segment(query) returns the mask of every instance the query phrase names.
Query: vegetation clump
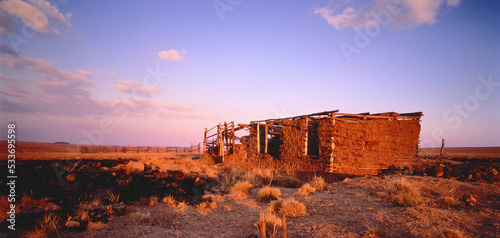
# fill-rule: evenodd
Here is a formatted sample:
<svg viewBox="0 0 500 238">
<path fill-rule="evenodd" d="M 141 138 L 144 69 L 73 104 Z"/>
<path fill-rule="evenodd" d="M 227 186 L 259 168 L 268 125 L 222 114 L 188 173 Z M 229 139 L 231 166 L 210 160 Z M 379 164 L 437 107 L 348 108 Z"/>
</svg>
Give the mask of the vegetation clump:
<svg viewBox="0 0 500 238">
<path fill-rule="evenodd" d="M 420 196 L 418 191 L 409 183 L 404 180 L 400 180 L 400 181 L 395 182 L 389 187 L 388 192 L 389 197 L 392 201 L 392 202 L 395 206 L 410 207 L 416 206 L 419 204 L 420 200 Z"/>
<path fill-rule="evenodd" d="M 306 196 L 310 194 L 315 192 L 316 190 L 316 188 L 311 185 L 312 184 L 306 183 L 302 185 L 297 192 L 296 195 L 302 196 Z"/>
<path fill-rule="evenodd" d="M 266 187 L 261 188 L 259 192 L 259 196 L 262 201 L 268 202 L 279 199 L 281 195 L 280 189 L 269 186 L 264 186 Z"/>
</svg>

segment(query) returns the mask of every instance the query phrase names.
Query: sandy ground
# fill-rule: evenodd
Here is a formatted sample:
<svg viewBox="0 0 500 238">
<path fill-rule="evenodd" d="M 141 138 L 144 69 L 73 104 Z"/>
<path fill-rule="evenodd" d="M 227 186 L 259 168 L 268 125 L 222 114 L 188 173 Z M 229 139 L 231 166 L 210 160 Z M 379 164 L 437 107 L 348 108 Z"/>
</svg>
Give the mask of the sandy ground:
<svg viewBox="0 0 500 238">
<path fill-rule="evenodd" d="M 294 195 L 298 189 L 280 188 L 283 198 L 293 197 L 307 206 L 307 216 L 295 218 L 287 218 L 288 237 L 370 237 L 368 232 L 374 233 L 381 237 L 436 237 L 451 229 L 466 237 L 500 237 L 500 185 L 490 184 L 460 182 L 442 178 L 410 176 L 403 177 L 395 176 L 377 176 L 351 179 L 347 181 L 328 184 L 325 190 L 316 192 L 307 196 Z M 162 202 L 152 206 L 134 206 L 132 210 L 150 214 L 150 222 L 139 222 L 128 213 L 123 216 L 114 216 L 108 224 L 91 223 L 86 232 L 75 232 L 65 231 L 61 232 L 61 237 L 248 237 L 255 229 L 252 224 L 257 221 L 260 213 L 269 206 L 258 199 L 258 188 L 253 188 L 247 196 L 221 195 L 217 196 L 217 208 L 204 213 L 189 205 L 184 213 Z M 415 207 L 396 207 L 387 198 L 386 191 L 391 184 L 402 179 L 418 189 L 421 195 L 421 203 Z M 440 198 L 444 196 L 460 198 L 466 193 L 471 193 L 477 200 L 477 205 L 473 207 L 468 206 L 463 202 L 453 206 L 447 206 L 440 203 Z"/>
</svg>

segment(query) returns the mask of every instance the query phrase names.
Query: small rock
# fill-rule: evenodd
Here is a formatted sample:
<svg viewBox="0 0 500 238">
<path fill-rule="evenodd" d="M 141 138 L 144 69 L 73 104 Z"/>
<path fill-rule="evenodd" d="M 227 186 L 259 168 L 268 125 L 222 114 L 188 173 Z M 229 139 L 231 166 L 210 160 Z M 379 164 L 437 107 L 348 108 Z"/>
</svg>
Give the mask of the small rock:
<svg viewBox="0 0 500 238">
<path fill-rule="evenodd" d="M 76 178 L 75 174 L 69 174 L 66 176 L 66 180 L 69 182 L 73 182 Z"/>
<path fill-rule="evenodd" d="M 472 207 L 476 205 L 477 201 L 470 193 L 467 193 L 463 195 L 463 199 L 464 201 L 467 205 Z"/>
<path fill-rule="evenodd" d="M 74 221 L 70 221 L 66 222 L 66 227 L 69 228 L 76 228 L 80 227 L 80 222 Z"/>
<path fill-rule="evenodd" d="M 131 161 L 125 165 L 126 174 L 137 173 L 143 173 L 145 168 L 144 164 L 139 162 Z"/>
<path fill-rule="evenodd" d="M 347 178 L 346 178 L 341 182 L 346 183 L 347 183 L 351 181 L 351 179 Z"/>
<path fill-rule="evenodd" d="M 495 169 L 493 169 L 489 172 L 494 176 L 495 176 L 499 174 L 499 172 Z"/>
</svg>

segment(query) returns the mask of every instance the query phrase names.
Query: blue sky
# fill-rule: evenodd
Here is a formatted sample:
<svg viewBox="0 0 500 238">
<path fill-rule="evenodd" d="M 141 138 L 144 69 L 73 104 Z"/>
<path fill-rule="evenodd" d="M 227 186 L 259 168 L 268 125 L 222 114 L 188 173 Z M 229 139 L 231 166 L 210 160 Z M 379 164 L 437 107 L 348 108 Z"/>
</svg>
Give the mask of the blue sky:
<svg viewBox="0 0 500 238">
<path fill-rule="evenodd" d="M 226 121 L 246 123 L 252 120 L 290 116 L 337 109 L 343 112 L 423 112 L 421 138 L 421 146 L 440 146 L 441 138 L 447 138 L 447 146 L 500 146 L 500 3 L 496 1 L 449 0 L 297 1 L 246 1 L 242 0 L 188 1 L 85 1 L 5 0 L 0 3 L 1 52 L 0 57 L 0 124 L 17 123 L 19 140 L 43 142 L 65 141 L 113 145 L 184 145 L 201 142 L 204 128 Z M 5 126 L 2 138 L 6 138 Z"/>
</svg>

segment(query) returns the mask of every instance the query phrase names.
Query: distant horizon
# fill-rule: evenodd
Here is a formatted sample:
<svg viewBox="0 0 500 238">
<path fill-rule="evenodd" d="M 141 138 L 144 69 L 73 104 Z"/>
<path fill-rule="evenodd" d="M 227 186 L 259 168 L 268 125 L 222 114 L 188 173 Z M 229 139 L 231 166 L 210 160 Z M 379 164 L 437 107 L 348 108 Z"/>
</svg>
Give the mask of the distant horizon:
<svg viewBox="0 0 500 238">
<path fill-rule="evenodd" d="M 68 141 L 93 144 L 182 145 L 203 141 L 203 130 L 224 121 L 241 123 L 268 118 L 280 118 L 338 109 L 345 113 L 412 112 L 423 112 L 420 137 L 422 147 L 440 147 L 442 138 L 446 138 L 446 146 L 461 147 L 494 147 L 500 144 L 500 18 L 500 1 L 449 0 L 395 1 L 388 0 L 340 1 L 213 1 L 201 2 L 179 1 L 116 2 L 5 0 L 0 3 L 0 139 L 7 139 L 7 123 L 15 122 L 18 139 L 33 141 Z"/>
</svg>

